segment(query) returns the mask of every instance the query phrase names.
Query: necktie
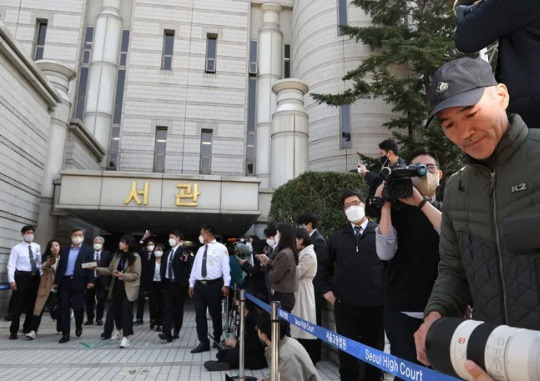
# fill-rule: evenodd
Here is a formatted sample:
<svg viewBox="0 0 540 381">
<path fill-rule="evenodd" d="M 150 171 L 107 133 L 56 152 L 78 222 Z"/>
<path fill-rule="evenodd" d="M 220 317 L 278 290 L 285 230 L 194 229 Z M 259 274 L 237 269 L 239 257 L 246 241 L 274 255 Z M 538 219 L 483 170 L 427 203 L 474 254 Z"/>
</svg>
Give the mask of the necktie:
<svg viewBox="0 0 540 381">
<path fill-rule="evenodd" d="M 36 273 L 38 271 L 34 256 L 34 255 L 31 249 L 31 247 L 29 244 L 29 262 L 30 260 L 31 269 L 32 273 Z"/>
<path fill-rule="evenodd" d="M 202 261 L 202 265 L 201 274 L 203 279 L 206 278 L 207 274 L 207 259 L 208 245 L 205 245 L 205 248 Z"/>
<path fill-rule="evenodd" d="M 97 263 L 99 267 L 100 256 L 99 253 L 100 252 L 96 252 L 95 255 L 95 260 Z M 95 269 L 94 271 L 94 276 L 97 277 L 98 275 L 97 271 Z"/>
<path fill-rule="evenodd" d="M 171 249 L 171 252 L 168 264 L 168 274 L 169 274 L 168 278 L 173 280 L 174 278 L 173 270 L 172 266 L 173 258 L 174 258 L 175 250 L 173 249 Z"/>
<path fill-rule="evenodd" d="M 362 230 L 363 229 L 359 226 L 355 226 L 354 229 L 355 238 L 357 239 L 361 236 Z"/>
</svg>

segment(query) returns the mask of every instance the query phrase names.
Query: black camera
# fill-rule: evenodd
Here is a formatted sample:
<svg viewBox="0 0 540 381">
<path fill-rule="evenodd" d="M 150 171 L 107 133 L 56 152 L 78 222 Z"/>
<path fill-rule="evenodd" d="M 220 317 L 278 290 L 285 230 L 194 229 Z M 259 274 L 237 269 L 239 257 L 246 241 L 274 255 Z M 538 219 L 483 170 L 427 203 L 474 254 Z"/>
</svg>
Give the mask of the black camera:
<svg viewBox="0 0 540 381">
<path fill-rule="evenodd" d="M 385 179 L 386 183 L 385 187 L 383 188 L 382 197 L 384 201 L 392 201 L 401 198 L 410 198 L 413 194 L 413 185 L 411 177 L 418 177 L 425 176 L 427 172 L 427 167 L 423 164 L 412 164 L 405 167 L 383 167 L 381 170 L 381 176 Z"/>
</svg>

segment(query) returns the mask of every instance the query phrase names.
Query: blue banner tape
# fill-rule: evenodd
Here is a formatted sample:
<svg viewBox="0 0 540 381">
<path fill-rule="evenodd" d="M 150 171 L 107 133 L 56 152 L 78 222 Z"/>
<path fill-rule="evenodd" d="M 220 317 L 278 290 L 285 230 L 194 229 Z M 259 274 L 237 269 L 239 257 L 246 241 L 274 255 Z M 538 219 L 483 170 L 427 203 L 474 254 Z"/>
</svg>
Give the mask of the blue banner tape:
<svg viewBox="0 0 540 381">
<path fill-rule="evenodd" d="M 455 378 L 436 371 L 402 359 L 382 351 L 370 347 L 345 337 L 327 329 L 318 326 L 281 309 L 278 309 L 278 316 L 282 319 L 315 336 L 325 342 L 349 354 L 386 372 L 399 377 L 405 380 L 414 381 L 459 381 Z M 245 293 L 247 298 L 266 311 L 270 313 L 270 305 L 263 302 L 251 294 Z"/>
<path fill-rule="evenodd" d="M 0 283 L 0 290 L 9 290 L 10 288 L 8 283 Z"/>
</svg>

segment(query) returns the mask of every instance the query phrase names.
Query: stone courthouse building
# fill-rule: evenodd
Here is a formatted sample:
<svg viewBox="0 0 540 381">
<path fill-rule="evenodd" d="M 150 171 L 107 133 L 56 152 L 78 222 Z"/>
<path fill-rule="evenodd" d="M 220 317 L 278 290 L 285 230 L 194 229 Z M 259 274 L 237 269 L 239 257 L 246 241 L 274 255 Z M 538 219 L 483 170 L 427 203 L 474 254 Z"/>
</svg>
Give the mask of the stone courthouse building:
<svg viewBox="0 0 540 381">
<path fill-rule="evenodd" d="M 377 155 L 377 143 L 389 135 L 379 126 L 391 117 L 391 108 L 379 100 L 365 100 L 340 108 L 316 104 L 309 94 L 343 91 L 348 85 L 341 80 L 345 73 L 359 64 L 372 51 L 341 34 L 338 24 L 369 25 L 371 19 L 347 0 L 0 0 L 0 283 L 6 282 L 6 264 L 10 248 L 20 241 L 20 228 L 28 223 L 37 225 L 37 239 L 42 246 L 53 237 L 65 239 L 71 226 L 84 226 L 88 235 L 140 234 L 146 229 L 163 234 L 176 227 L 194 236 L 202 223 L 212 223 L 223 236 L 239 236 L 251 231 L 260 234 L 265 224 L 273 190 L 304 171 L 348 171 L 356 166 L 358 152 Z"/>
</svg>

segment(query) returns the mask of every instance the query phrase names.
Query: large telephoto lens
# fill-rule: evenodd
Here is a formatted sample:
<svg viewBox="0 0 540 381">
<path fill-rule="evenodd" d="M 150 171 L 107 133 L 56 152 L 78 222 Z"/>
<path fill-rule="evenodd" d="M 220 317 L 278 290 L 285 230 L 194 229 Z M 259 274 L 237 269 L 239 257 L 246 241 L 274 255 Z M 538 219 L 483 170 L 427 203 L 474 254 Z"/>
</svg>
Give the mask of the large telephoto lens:
<svg viewBox="0 0 540 381">
<path fill-rule="evenodd" d="M 468 380 L 474 380 L 465 369 L 464 364 L 467 359 L 472 360 L 489 373 L 494 380 L 509 381 L 540 381 L 540 332 L 501 325 L 490 324 L 472 320 L 466 320 L 455 318 L 440 318 L 432 324 L 426 338 L 426 348 L 428 360 L 433 368 L 440 372 Z"/>
</svg>

